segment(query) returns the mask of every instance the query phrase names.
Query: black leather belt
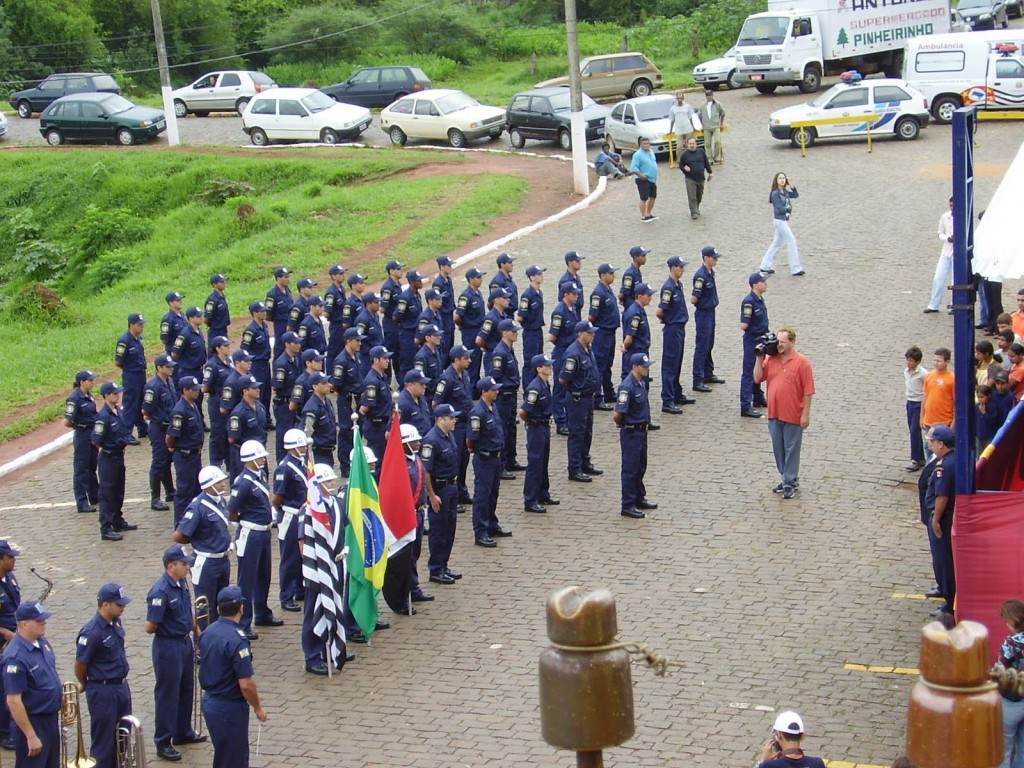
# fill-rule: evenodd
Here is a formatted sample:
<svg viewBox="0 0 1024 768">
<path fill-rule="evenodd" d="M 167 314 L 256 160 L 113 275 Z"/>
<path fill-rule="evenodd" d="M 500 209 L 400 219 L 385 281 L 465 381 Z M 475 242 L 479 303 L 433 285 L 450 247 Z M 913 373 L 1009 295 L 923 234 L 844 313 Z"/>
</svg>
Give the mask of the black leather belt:
<svg viewBox="0 0 1024 768">
<path fill-rule="evenodd" d="M 371 418 L 370 421 L 372 425 L 379 425 L 385 423 L 387 420 L 387 418 Z"/>
<path fill-rule="evenodd" d="M 525 422 L 527 426 L 550 426 L 551 420 L 552 419 L 534 420 L 529 419 Z"/>
<path fill-rule="evenodd" d="M 456 478 L 432 478 L 432 482 L 433 486 L 437 489 L 441 489 L 446 487 L 456 482 Z"/>
<path fill-rule="evenodd" d="M 75 428 L 78 431 L 91 431 L 94 425 L 76 425 Z"/>
<path fill-rule="evenodd" d="M 288 403 L 287 398 L 275 398 L 273 402 L 274 402 L 275 405 L 282 405 Z"/>
<path fill-rule="evenodd" d="M 105 455 L 111 456 L 116 455 L 123 455 L 125 449 L 112 450 L 102 449 L 101 452 Z"/>
<path fill-rule="evenodd" d="M 476 454 L 483 458 L 488 459 L 492 459 L 500 457 L 500 451 L 487 452 L 487 451 L 476 450 Z"/>
<path fill-rule="evenodd" d="M 194 454 L 200 453 L 202 449 L 177 449 L 177 453 L 183 456 L 188 457 Z"/>
<path fill-rule="evenodd" d="M 649 424 L 640 424 L 630 425 L 628 424 L 623 427 L 626 431 L 639 431 L 644 432 L 648 431 Z"/>
<path fill-rule="evenodd" d="M 125 682 L 125 678 L 114 678 L 116 679 L 99 680 L 89 679 L 87 684 L 94 685 L 101 685 L 105 686 L 120 685 Z"/>
</svg>

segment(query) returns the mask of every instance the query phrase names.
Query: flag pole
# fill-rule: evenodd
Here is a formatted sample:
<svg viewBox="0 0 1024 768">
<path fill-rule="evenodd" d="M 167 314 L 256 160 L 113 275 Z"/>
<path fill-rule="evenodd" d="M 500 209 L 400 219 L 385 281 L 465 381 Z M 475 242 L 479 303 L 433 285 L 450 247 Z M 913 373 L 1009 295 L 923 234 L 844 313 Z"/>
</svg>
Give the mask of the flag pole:
<svg viewBox="0 0 1024 768">
<path fill-rule="evenodd" d="M 392 419 L 395 420 L 397 419 L 399 424 L 401 424 L 401 416 L 398 404 L 400 393 L 396 391 L 392 393 L 392 397 L 394 406 Z M 412 616 L 412 607 L 411 592 L 407 594 L 406 605 L 406 616 Z M 403 442 L 403 456 L 405 456 L 404 441 Z M 413 502 L 415 507 L 416 500 L 414 498 Z"/>
</svg>

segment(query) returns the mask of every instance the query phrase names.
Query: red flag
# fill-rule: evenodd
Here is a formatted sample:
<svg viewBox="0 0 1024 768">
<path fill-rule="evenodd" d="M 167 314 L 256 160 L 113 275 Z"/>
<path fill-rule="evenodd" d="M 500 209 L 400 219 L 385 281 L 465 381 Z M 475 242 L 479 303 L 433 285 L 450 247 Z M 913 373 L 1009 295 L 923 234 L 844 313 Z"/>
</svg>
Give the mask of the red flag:
<svg viewBox="0 0 1024 768">
<path fill-rule="evenodd" d="M 390 551 L 394 554 L 416 538 L 417 520 L 406 457 L 401 437 L 399 413 L 395 410 L 383 459 L 378 486 L 381 512 L 388 527 L 396 540 Z"/>
</svg>

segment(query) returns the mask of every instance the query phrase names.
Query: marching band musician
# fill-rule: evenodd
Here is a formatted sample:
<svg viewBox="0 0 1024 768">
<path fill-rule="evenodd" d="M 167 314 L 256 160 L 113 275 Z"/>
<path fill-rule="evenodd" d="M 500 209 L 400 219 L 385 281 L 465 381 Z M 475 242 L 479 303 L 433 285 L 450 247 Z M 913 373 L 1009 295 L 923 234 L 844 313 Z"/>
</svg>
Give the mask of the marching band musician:
<svg viewBox="0 0 1024 768">
<path fill-rule="evenodd" d="M 173 540 L 179 544 L 191 544 L 196 559 L 191 569 L 195 598 L 206 597 L 212 610 L 215 606 L 217 593 L 230 583 L 230 553 L 232 546 L 232 538 L 224 494 L 227 487 L 227 477 L 218 466 L 207 466 L 199 472 L 199 481 L 202 491 L 188 506 L 182 519 L 173 535 Z M 200 631 L 204 630 L 205 626 L 200 625 Z"/>
</svg>

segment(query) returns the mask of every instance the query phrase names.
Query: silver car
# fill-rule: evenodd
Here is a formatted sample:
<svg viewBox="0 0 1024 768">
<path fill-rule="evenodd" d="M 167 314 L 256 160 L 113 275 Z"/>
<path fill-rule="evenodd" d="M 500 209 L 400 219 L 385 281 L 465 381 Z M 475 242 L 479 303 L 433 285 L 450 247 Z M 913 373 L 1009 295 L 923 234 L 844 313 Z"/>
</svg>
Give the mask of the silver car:
<svg viewBox="0 0 1024 768">
<path fill-rule="evenodd" d="M 651 148 L 656 154 L 667 153 L 669 149 L 669 140 L 664 136 L 672 131 L 672 122 L 669 116 L 669 110 L 677 103 L 673 94 L 661 94 L 628 99 L 620 102 L 614 106 L 609 116 L 605 121 L 605 135 L 617 149 L 632 151 L 636 149 L 641 138 L 648 138 L 651 142 Z"/>
<path fill-rule="evenodd" d="M 8 128 L 8 121 L 5 115 L 0 112 L 0 138 L 2 138 L 7 134 Z"/>
<path fill-rule="evenodd" d="M 178 118 L 185 118 L 190 112 L 204 118 L 212 112 L 236 112 L 241 115 L 253 96 L 269 88 L 277 87 L 275 81 L 262 72 L 252 71 L 218 71 L 206 74 L 189 85 L 174 90 L 172 95 L 175 114 Z"/>
</svg>

